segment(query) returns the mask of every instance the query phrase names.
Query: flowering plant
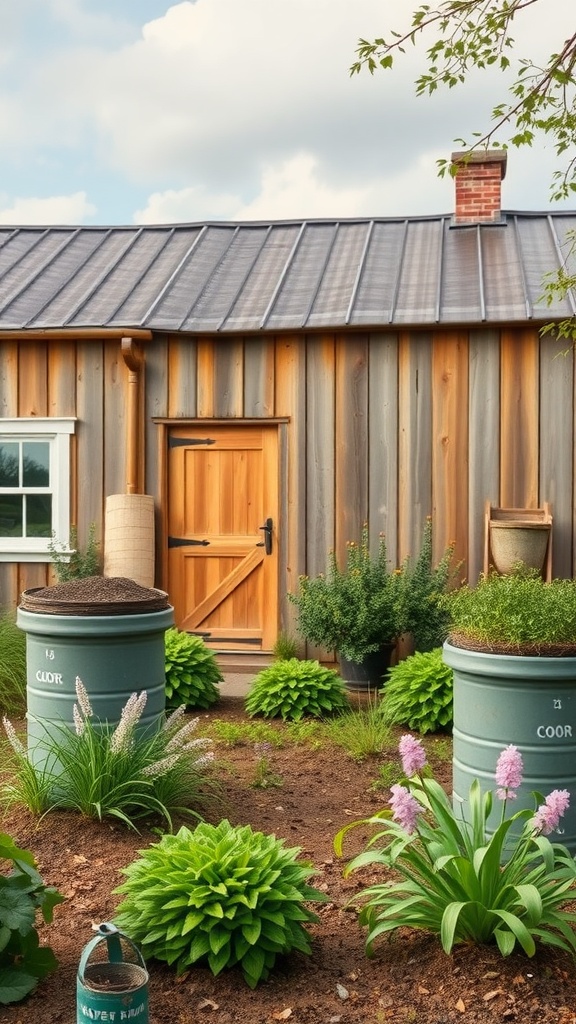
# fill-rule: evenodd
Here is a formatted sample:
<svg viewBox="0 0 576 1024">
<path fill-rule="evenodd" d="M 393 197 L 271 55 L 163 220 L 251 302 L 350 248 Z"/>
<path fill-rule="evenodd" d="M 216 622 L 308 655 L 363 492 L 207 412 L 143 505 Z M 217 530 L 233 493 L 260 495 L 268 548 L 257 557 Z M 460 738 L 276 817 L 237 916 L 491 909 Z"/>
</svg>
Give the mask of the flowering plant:
<svg viewBox="0 0 576 1024">
<path fill-rule="evenodd" d="M 567 848 L 546 838 L 555 829 L 570 800 L 567 790 L 553 790 L 537 807 L 506 815 L 508 801 L 513 800 L 522 776 L 522 758 L 516 747 L 508 746 L 499 757 L 496 772 L 497 798 L 503 800 L 500 822 L 491 835 L 486 825 L 494 803 L 492 791 L 483 792 L 476 779 L 469 788 L 468 819 L 459 818 L 443 788 L 424 771 L 426 755 L 419 741 L 409 734 L 399 741 L 405 779 L 391 788 L 390 809 L 357 824 L 376 826 L 379 830 L 368 843 L 368 848 L 348 864 L 346 873 L 368 864 L 383 864 L 401 877 L 368 887 L 361 894 L 360 922 L 368 926 L 367 949 L 370 955 L 376 937 L 404 926 L 427 930 L 439 936 L 446 954 L 459 942 L 489 943 L 495 940 L 502 955 L 510 955 L 517 943 L 529 957 L 535 954 L 536 939 L 576 954 L 576 913 L 563 909 L 576 883 L 576 863 Z M 350 824 L 336 836 L 335 848 L 341 856 L 343 838 Z"/>
</svg>

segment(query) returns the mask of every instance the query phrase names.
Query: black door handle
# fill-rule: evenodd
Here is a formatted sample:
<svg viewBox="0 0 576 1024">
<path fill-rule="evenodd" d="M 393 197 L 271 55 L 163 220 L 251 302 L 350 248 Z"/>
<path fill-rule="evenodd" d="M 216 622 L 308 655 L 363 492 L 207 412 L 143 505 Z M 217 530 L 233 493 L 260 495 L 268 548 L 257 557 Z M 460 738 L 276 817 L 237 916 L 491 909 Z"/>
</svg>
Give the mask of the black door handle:
<svg viewBox="0 0 576 1024">
<path fill-rule="evenodd" d="M 272 553 L 272 538 L 273 522 L 272 518 L 268 517 L 263 525 L 258 528 L 264 532 L 264 541 L 257 544 L 257 546 L 264 546 L 266 554 L 269 555 Z"/>
</svg>

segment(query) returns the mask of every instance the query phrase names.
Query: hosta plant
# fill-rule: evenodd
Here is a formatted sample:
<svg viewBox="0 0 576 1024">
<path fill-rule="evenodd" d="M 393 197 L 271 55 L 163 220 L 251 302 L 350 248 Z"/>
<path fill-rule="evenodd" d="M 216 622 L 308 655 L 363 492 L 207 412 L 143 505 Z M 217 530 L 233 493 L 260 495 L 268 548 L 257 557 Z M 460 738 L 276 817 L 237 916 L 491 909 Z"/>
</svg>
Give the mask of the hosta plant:
<svg viewBox="0 0 576 1024">
<path fill-rule="evenodd" d="M 0 862 L 13 865 L 6 874 L 0 873 L 0 1004 L 16 1003 L 25 998 L 36 986 L 38 981 L 57 967 L 57 961 L 50 947 L 40 944 L 35 924 L 37 912 L 40 911 L 44 921 L 48 923 L 52 921 L 53 907 L 65 899 L 53 887 L 45 885 L 37 870 L 34 858 L 30 852 L 19 848 L 8 834 L 0 833 Z"/>
<path fill-rule="evenodd" d="M 202 822 L 192 831 L 183 826 L 176 835 L 165 835 L 159 842 L 140 852 L 141 856 L 122 871 L 127 878 L 116 891 L 123 895 L 114 922 L 142 947 L 143 954 L 174 965 L 179 975 L 193 964 L 205 964 L 217 976 L 223 969 L 238 965 L 251 989 L 267 978 L 278 956 L 294 950 L 310 954 L 310 940 L 305 925 L 318 919 L 303 903 L 325 900 L 323 894 L 308 885 L 307 880 L 314 872 L 312 865 L 297 860 L 299 848 L 288 849 L 275 836 L 253 831 L 250 826 L 232 826 L 226 819 L 216 826 Z"/>
<path fill-rule="evenodd" d="M 443 660 L 441 647 L 431 651 L 414 653 L 390 669 L 384 693 L 384 698 L 380 705 L 384 721 L 389 724 L 403 725 L 422 734 L 451 729 L 453 717 L 453 671 Z"/>
<path fill-rule="evenodd" d="M 503 956 L 513 953 L 517 943 L 528 957 L 535 954 L 538 940 L 576 955 L 576 912 L 568 907 L 576 894 L 576 862 L 567 848 L 546 838 L 555 830 L 570 801 L 568 790 L 555 790 L 544 799 L 537 793 L 534 811 L 526 808 L 506 816 L 507 804 L 521 784 L 523 767 L 520 752 L 512 744 L 501 752 L 496 768 L 496 798 L 502 801 L 500 822 L 492 833 L 487 826 L 493 803 L 492 790 L 483 792 L 477 779 L 470 786 L 466 816 L 455 809 L 442 787 L 425 771 L 426 754 L 419 741 L 408 733 L 399 741 L 405 779 L 391 787 L 390 809 L 360 824 L 376 828 L 366 850 L 351 861 L 346 871 L 370 864 L 393 870 L 393 876 L 362 891 L 360 921 L 368 927 L 367 946 L 369 954 L 377 937 L 403 927 L 422 929 L 438 936 L 447 955 L 457 943 L 496 943 Z M 336 837 L 336 849 L 340 853 L 348 825 Z"/>
<path fill-rule="evenodd" d="M 334 670 L 324 668 L 317 661 L 292 659 L 275 662 L 257 675 L 252 684 L 245 702 L 245 708 L 249 715 L 261 714 L 265 717 L 281 717 L 285 720 L 298 720 L 305 716 L 322 717 L 348 708 L 348 699 L 343 681 Z"/>
<path fill-rule="evenodd" d="M 219 700 L 220 695 L 216 684 L 222 681 L 223 676 L 218 666 L 213 652 L 207 647 L 202 638 L 171 627 L 165 634 L 166 705 L 169 709 L 183 704 L 188 708 L 207 709 Z"/>
</svg>

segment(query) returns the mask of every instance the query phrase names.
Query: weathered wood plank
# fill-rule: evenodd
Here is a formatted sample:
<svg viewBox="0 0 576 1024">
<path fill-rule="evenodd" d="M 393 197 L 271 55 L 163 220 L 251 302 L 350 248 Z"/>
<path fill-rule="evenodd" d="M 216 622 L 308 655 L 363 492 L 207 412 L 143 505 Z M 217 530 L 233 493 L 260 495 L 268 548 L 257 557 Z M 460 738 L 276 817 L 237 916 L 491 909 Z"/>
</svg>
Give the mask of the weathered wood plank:
<svg viewBox="0 0 576 1024">
<path fill-rule="evenodd" d="M 288 632 L 295 632 L 296 612 L 294 606 L 286 600 L 285 593 L 297 591 L 298 577 L 306 572 L 306 417 L 306 345 L 303 337 L 287 335 L 275 340 L 275 397 L 274 416 L 289 416 L 289 422 L 280 428 L 280 504 L 278 530 L 279 548 L 279 566 L 280 624 L 282 629 Z"/>
<path fill-rule="evenodd" d="M 454 560 L 463 563 L 463 573 L 467 572 L 466 564 L 468 544 L 467 518 L 468 506 L 468 335 L 464 332 L 439 333 L 433 338 L 432 359 L 432 426 L 433 442 L 432 457 L 433 531 L 433 560 L 437 564 L 449 544 L 454 544 Z"/>
<path fill-rule="evenodd" d="M 538 507 L 539 494 L 538 481 L 539 396 L 539 376 L 538 367 L 539 345 L 538 336 L 534 330 L 514 331 L 506 328 L 501 335 L 501 404 L 500 507 Z"/>
<path fill-rule="evenodd" d="M 474 584 L 483 568 L 484 534 L 484 510 L 487 499 L 493 506 L 499 506 L 500 456 L 500 344 L 498 332 L 493 330 L 471 331 L 469 346 L 469 462 L 468 473 L 469 487 L 467 556 L 468 560 L 467 579 Z"/>
<path fill-rule="evenodd" d="M 103 373 L 104 363 L 103 344 L 96 341 L 82 341 L 77 344 L 76 369 L 77 376 L 76 389 L 76 413 L 78 420 L 76 427 L 76 495 L 71 511 L 72 521 L 77 524 L 79 541 L 82 546 L 86 544 L 90 523 L 96 523 L 97 538 L 102 541 L 104 534 L 104 408 Z"/>
<path fill-rule="evenodd" d="M 48 412 L 47 384 L 48 374 L 47 342 L 24 342 L 19 346 L 18 373 L 18 416 L 46 416 Z"/>
<path fill-rule="evenodd" d="M 432 404 L 431 385 L 432 337 L 428 332 L 401 333 L 399 341 L 399 402 L 398 419 L 399 441 L 398 492 L 398 557 L 400 562 L 409 555 L 414 556 L 419 550 L 423 527 L 427 516 L 433 511 L 432 480 Z"/>
<path fill-rule="evenodd" d="M 104 495 L 121 494 L 126 492 L 127 477 L 126 466 L 126 422 L 128 371 L 121 354 L 119 342 L 107 342 L 104 347 L 104 450 L 105 454 L 104 473 Z"/>
<path fill-rule="evenodd" d="M 340 562 L 345 562 L 347 542 L 359 540 L 363 524 L 368 519 L 368 349 L 366 336 L 348 335 L 336 340 L 335 457 L 335 515 L 336 549 Z"/>
<path fill-rule="evenodd" d="M 393 564 L 397 565 L 397 518 L 398 514 L 397 493 L 398 465 L 398 336 L 375 333 L 369 339 L 368 412 L 368 515 L 371 550 L 376 553 L 381 533 L 385 533 L 388 557 Z"/>
<path fill-rule="evenodd" d="M 162 398 L 158 391 L 159 381 L 156 376 L 154 381 L 155 387 L 154 400 L 167 408 L 167 415 L 172 418 L 192 418 L 196 416 L 197 391 L 197 354 L 195 341 L 187 337 L 170 336 L 167 343 L 168 363 L 167 400 Z M 149 402 L 147 412 L 151 415 L 162 415 L 158 413 L 151 413 Z M 160 382 L 166 389 L 166 378 Z"/>
<path fill-rule="evenodd" d="M 52 340 L 48 347 L 48 373 L 47 377 L 48 399 L 48 416 L 74 416 L 76 412 L 76 352 L 77 346 L 74 341 L 63 340 L 57 342 Z"/>
<path fill-rule="evenodd" d="M 335 547 L 335 344 L 333 335 L 308 336 L 307 343 L 306 439 L 306 574 L 313 576 L 326 570 L 328 552 Z M 308 652 L 309 657 L 329 657 L 331 652 L 326 652 L 309 645 Z"/>
<path fill-rule="evenodd" d="M 244 342 L 244 399 L 243 403 L 244 417 L 264 417 L 274 415 L 274 344 L 273 339 L 248 338 Z"/>
<path fill-rule="evenodd" d="M 552 540 L 552 576 L 572 577 L 573 565 L 573 527 L 574 461 L 573 442 L 574 402 L 573 391 L 574 369 L 574 353 L 572 348 L 566 350 L 566 342 L 546 337 L 541 340 L 540 355 L 540 466 L 539 507 L 549 501 L 553 517 Z"/>
<path fill-rule="evenodd" d="M 214 342 L 209 339 L 202 338 L 197 341 L 197 417 L 211 417 L 215 415 L 215 385 Z"/>
<path fill-rule="evenodd" d="M 18 413 L 18 355 L 19 347 L 18 342 L 0 342 L 0 417 L 16 417 Z"/>
<path fill-rule="evenodd" d="M 225 338 L 214 341 L 214 415 L 220 417 L 243 417 L 243 375 L 244 371 L 243 348 L 243 341 Z"/>
</svg>

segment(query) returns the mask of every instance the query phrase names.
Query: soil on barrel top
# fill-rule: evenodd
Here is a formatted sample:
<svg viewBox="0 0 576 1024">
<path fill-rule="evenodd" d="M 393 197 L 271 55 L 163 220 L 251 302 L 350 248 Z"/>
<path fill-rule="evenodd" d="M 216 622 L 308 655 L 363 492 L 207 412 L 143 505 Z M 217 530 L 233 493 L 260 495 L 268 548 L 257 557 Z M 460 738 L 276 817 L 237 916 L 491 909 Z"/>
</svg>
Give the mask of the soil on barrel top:
<svg viewBox="0 0 576 1024">
<path fill-rule="evenodd" d="M 317 750 L 304 744 L 287 744 L 270 752 L 271 770 L 281 779 L 281 786 L 254 787 L 256 756 L 253 748 L 216 746 L 223 799 L 205 815 L 214 822 L 224 818 L 285 839 L 289 847 L 298 846 L 319 872 L 311 882 L 327 894 L 329 901 L 318 908 L 319 922 L 311 926 L 313 952 L 310 958 L 296 953 L 278 961 L 271 978 L 252 992 L 237 969 L 225 970 L 215 979 L 207 968 L 194 967 L 178 979 L 173 969 L 153 961 L 149 963 L 150 1024 L 259 1024 L 287 1020 L 297 1024 L 409 1024 L 473 1024 L 513 1021 L 522 1024 L 576 1024 L 576 967 L 570 957 L 543 947 L 532 960 L 518 954 L 503 959 L 493 947 L 458 946 L 451 957 L 444 954 L 436 938 L 407 929 L 378 943 L 374 957 L 368 960 L 353 900 L 364 885 L 385 878 L 381 870 L 368 869 L 343 877 L 344 862 L 334 856 L 333 835 L 348 822 L 370 815 L 385 805 L 390 792 L 372 787 L 380 766 L 378 758 L 356 763 L 341 749 L 325 744 Z M 24 1003 L 0 1008 L 1 1024 L 74 1024 L 76 973 L 82 949 L 93 936 L 92 925 L 113 919 L 119 897 L 112 894 L 122 879 L 121 871 L 145 846 L 158 840 L 158 831 L 142 829 L 139 834 L 111 821 L 101 824 L 62 811 L 37 820 L 23 809 L 12 809 L 1 817 L 0 828 L 35 854 L 44 880 L 60 889 L 67 900 L 56 908 L 53 924 L 40 927 L 42 941 L 53 946 L 60 966 Z M 241 699 L 225 696 L 203 719 L 245 720 Z M 436 776 L 449 787 L 450 765 L 431 756 Z M 364 833 L 352 831 L 347 851 L 350 856 L 359 851 Z M 395 750 L 385 757 L 397 761 Z"/>
</svg>

